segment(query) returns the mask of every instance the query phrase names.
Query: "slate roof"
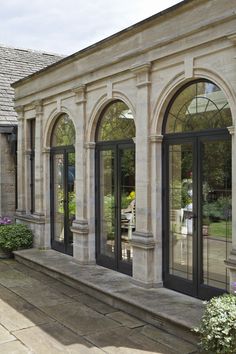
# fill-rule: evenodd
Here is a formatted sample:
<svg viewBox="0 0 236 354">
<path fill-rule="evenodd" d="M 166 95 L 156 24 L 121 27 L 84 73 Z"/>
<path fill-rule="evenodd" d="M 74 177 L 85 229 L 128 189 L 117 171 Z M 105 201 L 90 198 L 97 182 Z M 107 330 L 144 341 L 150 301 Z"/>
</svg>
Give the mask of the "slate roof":
<svg viewBox="0 0 236 354">
<path fill-rule="evenodd" d="M 9 85 L 12 83 L 39 70 L 60 60 L 64 58 L 57 55 L 50 54 L 42 52 L 23 49 L 12 48 L 0 45 L 0 125 L 4 124 L 15 124 L 17 120 L 17 115 L 14 109 L 14 105 L 13 101 L 14 97 L 14 89 Z"/>
</svg>

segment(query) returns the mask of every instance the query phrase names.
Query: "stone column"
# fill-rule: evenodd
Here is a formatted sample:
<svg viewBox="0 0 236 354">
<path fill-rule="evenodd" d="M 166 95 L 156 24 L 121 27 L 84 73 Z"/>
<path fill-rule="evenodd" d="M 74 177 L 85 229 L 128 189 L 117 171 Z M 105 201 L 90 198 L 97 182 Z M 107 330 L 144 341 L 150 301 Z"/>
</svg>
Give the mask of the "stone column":
<svg viewBox="0 0 236 354">
<path fill-rule="evenodd" d="M 43 110 L 42 101 L 36 101 L 35 104 L 36 121 L 35 122 L 35 207 L 34 216 L 41 218 L 44 214 L 43 203 L 44 196 L 43 183 L 44 178 L 43 173 L 43 145 L 42 141 L 43 139 L 42 130 Z"/>
<path fill-rule="evenodd" d="M 151 217 L 150 213 L 151 207 L 150 180 L 150 159 L 149 130 L 149 120 L 150 100 L 149 89 L 151 84 L 150 79 L 150 73 L 151 63 L 146 63 L 131 69 L 136 76 L 137 95 L 136 100 L 136 230 L 133 234 L 132 238 L 133 254 L 133 277 L 135 281 L 147 287 L 153 286 L 154 280 L 154 250 L 155 244 L 151 228 Z"/>
<path fill-rule="evenodd" d="M 40 243 L 40 247 L 46 249 L 51 248 L 51 212 L 50 207 L 51 203 L 50 198 L 51 194 L 50 185 L 50 149 L 49 147 L 45 147 L 42 151 L 43 169 L 43 198 L 42 203 L 43 201 L 44 223 L 44 233 L 41 238 Z"/>
<path fill-rule="evenodd" d="M 25 214 L 25 156 L 24 158 L 25 145 L 24 134 L 25 136 L 24 127 L 24 107 L 22 106 L 17 106 L 19 107 L 15 107 L 15 109 L 18 115 L 18 129 L 17 150 L 17 208 L 16 213 L 17 215 L 21 215 Z"/>
<path fill-rule="evenodd" d="M 76 176 L 75 179 L 76 201 L 76 218 L 74 221 L 71 229 L 73 233 L 73 253 L 74 257 L 81 263 L 85 264 L 89 263 L 88 248 L 88 232 L 87 209 L 86 181 L 86 152 L 84 144 L 85 137 L 86 121 L 86 89 L 85 84 L 73 89 L 75 96 L 75 101 L 77 106 L 76 123 L 76 132 L 75 155 L 76 156 L 75 163 Z"/>
<path fill-rule="evenodd" d="M 235 140 L 235 127 L 233 126 L 228 128 L 232 138 L 232 249 L 230 254 L 228 258 L 225 262 L 227 269 L 228 267 L 230 278 L 230 288 L 232 292 L 234 287 L 233 284 L 234 282 L 236 288 L 236 218 L 235 214 L 236 206 L 236 176 L 235 172 L 236 164 Z"/>
</svg>

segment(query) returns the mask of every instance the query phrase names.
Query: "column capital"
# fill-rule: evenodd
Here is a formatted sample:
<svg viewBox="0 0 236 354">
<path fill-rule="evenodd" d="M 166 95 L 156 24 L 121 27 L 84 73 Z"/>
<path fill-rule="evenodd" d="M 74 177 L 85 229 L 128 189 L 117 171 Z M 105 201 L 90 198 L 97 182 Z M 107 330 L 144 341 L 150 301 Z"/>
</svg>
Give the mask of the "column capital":
<svg viewBox="0 0 236 354">
<path fill-rule="evenodd" d="M 46 147 L 42 149 L 42 153 L 45 154 L 49 154 L 51 150 L 50 147 Z"/>
<path fill-rule="evenodd" d="M 152 143 L 162 143 L 163 139 L 163 135 L 153 134 L 149 136 L 149 141 Z"/>
<path fill-rule="evenodd" d="M 75 95 L 76 104 L 82 104 L 86 103 L 87 99 L 86 101 L 86 85 L 84 84 L 78 86 L 73 88 L 72 91 Z"/>
<path fill-rule="evenodd" d="M 235 131 L 235 126 L 231 126 L 226 128 L 228 129 L 228 130 L 231 135 L 234 135 Z"/>
<path fill-rule="evenodd" d="M 17 113 L 18 117 L 17 116 L 18 121 L 20 121 L 24 119 L 24 106 L 22 105 L 18 105 L 20 106 L 15 106 L 14 108 Z"/>
<path fill-rule="evenodd" d="M 131 72 L 132 72 L 136 75 L 136 79 L 137 79 L 136 85 L 138 88 L 151 85 L 150 76 L 151 66 L 151 62 L 147 62 L 139 65 L 135 65 L 130 68 Z"/>
<path fill-rule="evenodd" d="M 96 145 L 96 143 L 94 142 L 88 142 L 84 144 L 85 148 L 88 149 L 94 150 Z"/>
<path fill-rule="evenodd" d="M 41 100 L 35 100 L 33 103 L 33 104 L 35 108 L 36 115 L 42 115 L 43 113 L 43 101 Z"/>
</svg>

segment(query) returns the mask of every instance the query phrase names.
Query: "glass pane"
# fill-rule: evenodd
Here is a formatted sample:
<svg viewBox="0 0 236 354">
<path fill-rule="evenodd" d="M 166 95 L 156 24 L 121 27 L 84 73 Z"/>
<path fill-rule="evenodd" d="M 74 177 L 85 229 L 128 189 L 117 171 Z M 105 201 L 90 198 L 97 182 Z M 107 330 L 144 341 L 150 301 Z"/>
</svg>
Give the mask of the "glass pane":
<svg viewBox="0 0 236 354">
<path fill-rule="evenodd" d="M 170 274 L 178 276 L 187 279 L 192 279 L 192 268 L 193 226 L 191 217 L 193 209 L 193 182 L 192 184 L 193 159 L 192 144 L 183 144 L 181 145 L 171 145 L 169 148 L 169 270 Z"/>
<path fill-rule="evenodd" d="M 227 290 L 228 276 L 224 262 L 227 258 L 230 252 L 232 244 L 232 220 L 231 175 L 231 140 L 223 141 L 206 142 L 202 143 L 202 195 L 202 231 L 203 253 L 203 280 L 204 284 Z"/>
<path fill-rule="evenodd" d="M 166 133 L 173 133 L 193 131 L 200 131 L 205 129 L 224 128 L 232 125 L 232 119 L 231 114 L 227 100 L 224 94 L 217 85 L 210 82 L 201 81 L 201 82 L 193 83 L 181 90 L 171 106 L 169 111 L 167 120 Z"/>
<path fill-rule="evenodd" d="M 121 241 L 121 253 L 120 258 L 121 260 L 130 262 L 132 261 L 133 253 L 132 247 L 130 243 L 132 236 L 132 234 L 135 230 L 135 152 L 133 148 L 129 148 L 131 149 L 122 150 L 120 158 L 121 174 L 121 196 L 120 194 L 121 202 L 121 223 L 120 227 Z"/>
<path fill-rule="evenodd" d="M 135 137 L 135 126 L 133 116 L 131 111 L 124 102 L 119 101 L 112 104 L 106 109 L 102 117 L 101 121 L 99 125 L 98 136 L 98 141 L 108 141 L 117 140 L 130 139 Z"/>
<path fill-rule="evenodd" d="M 68 243 L 72 244 L 73 242 L 73 234 L 70 229 L 75 218 L 76 208 L 76 202 L 75 181 L 75 154 L 73 151 L 72 153 L 68 153 L 68 160 L 67 181 L 67 188 L 68 194 L 67 198 L 68 204 Z"/>
<path fill-rule="evenodd" d="M 114 188 L 114 151 L 108 150 L 106 151 L 101 151 L 100 154 L 100 253 L 113 258 L 115 251 L 115 211 Z"/>
<path fill-rule="evenodd" d="M 75 131 L 73 123 L 67 114 L 62 114 L 58 119 L 53 129 L 51 145 L 52 147 L 63 146 L 67 146 L 74 145 L 75 143 Z"/>
<path fill-rule="evenodd" d="M 64 241 L 64 159 L 63 154 L 58 154 L 53 156 L 53 164 L 54 178 L 53 183 L 54 199 L 53 204 L 54 202 L 54 219 L 53 217 L 54 223 L 54 239 L 55 241 L 63 243 Z"/>
</svg>

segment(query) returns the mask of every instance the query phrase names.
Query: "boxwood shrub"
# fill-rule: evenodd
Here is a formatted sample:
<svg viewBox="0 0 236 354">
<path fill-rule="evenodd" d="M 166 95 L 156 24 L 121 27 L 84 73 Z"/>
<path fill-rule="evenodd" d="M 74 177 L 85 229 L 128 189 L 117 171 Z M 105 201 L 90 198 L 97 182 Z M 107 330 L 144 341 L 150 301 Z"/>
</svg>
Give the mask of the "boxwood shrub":
<svg viewBox="0 0 236 354">
<path fill-rule="evenodd" d="M 12 225 L 8 225 L 0 226 L 0 246 L 4 251 L 9 252 L 16 251 L 14 250 L 28 248 L 32 247 L 33 239 L 32 231 L 25 225 L 21 224 L 10 224 Z"/>
<path fill-rule="evenodd" d="M 212 298 L 209 302 L 205 302 L 206 307 L 199 327 L 194 329 L 195 332 L 199 333 L 200 337 L 200 347 L 208 353 L 221 354 L 236 354 L 236 296 L 229 294 L 225 294 L 218 297 Z"/>
</svg>

